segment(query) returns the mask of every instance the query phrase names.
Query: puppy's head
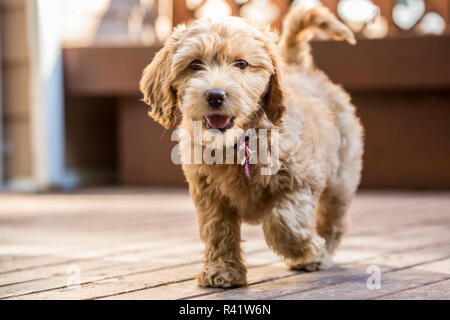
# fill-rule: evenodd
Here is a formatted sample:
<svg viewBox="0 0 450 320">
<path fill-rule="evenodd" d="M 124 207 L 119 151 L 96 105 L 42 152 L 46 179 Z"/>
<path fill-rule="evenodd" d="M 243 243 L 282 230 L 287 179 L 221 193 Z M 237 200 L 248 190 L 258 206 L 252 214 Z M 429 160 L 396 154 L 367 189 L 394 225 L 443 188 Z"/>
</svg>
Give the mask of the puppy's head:
<svg viewBox="0 0 450 320">
<path fill-rule="evenodd" d="M 274 126 L 282 125 L 282 117 L 285 112 L 285 97 L 281 84 L 278 55 L 276 49 L 276 36 L 268 30 L 261 30 L 236 17 L 228 17 L 216 21 L 206 18 L 198 20 L 189 27 L 181 26 L 175 29 L 163 47 L 156 55 L 151 64 L 145 68 L 140 84 L 140 88 L 144 96 L 144 101 L 151 106 L 150 116 L 166 128 L 170 128 L 176 123 L 177 114 L 180 110 L 184 121 L 201 121 L 205 129 L 214 129 L 222 133 L 229 130 L 246 129 L 251 125 L 258 126 L 254 122 L 266 117 Z"/>
</svg>

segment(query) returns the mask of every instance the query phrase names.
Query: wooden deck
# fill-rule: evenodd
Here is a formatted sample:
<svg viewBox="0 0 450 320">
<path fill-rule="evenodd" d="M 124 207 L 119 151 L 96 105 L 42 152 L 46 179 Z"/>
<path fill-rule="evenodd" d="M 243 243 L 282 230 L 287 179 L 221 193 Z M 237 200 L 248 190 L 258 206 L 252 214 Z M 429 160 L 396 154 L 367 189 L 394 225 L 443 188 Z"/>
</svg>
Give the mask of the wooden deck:
<svg viewBox="0 0 450 320">
<path fill-rule="evenodd" d="M 185 190 L 113 189 L 98 189 L 70 194 L 20 195 L 0 195 L 0 299 L 450 299 L 450 192 L 403 193 L 399 192 L 360 192 L 351 207 L 352 225 L 335 258 L 336 266 L 331 270 L 312 273 L 290 271 L 266 246 L 260 228 L 244 226 L 244 248 L 247 258 L 249 287 L 229 290 L 198 288 L 194 277 L 199 271 L 202 245 L 198 237 L 195 213 L 191 200 Z M 374 270 L 380 268 L 380 289 L 368 289 L 367 282 L 369 265 Z"/>
</svg>

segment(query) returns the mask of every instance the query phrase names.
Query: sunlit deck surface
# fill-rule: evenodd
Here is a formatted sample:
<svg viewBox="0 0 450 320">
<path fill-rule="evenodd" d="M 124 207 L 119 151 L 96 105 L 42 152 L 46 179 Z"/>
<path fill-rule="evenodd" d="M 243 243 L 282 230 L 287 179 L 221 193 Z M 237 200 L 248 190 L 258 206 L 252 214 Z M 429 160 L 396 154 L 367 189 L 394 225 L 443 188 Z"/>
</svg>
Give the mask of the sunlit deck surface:
<svg viewBox="0 0 450 320">
<path fill-rule="evenodd" d="M 450 299 L 450 192 L 359 192 L 351 208 L 351 227 L 335 257 L 336 266 L 331 270 L 309 273 L 288 270 L 282 261 L 267 248 L 260 227 L 243 226 L 243 245 L 248 267 L 248 288 L 223 289 L 198 288 L 195 277 L 200 270 L 202 244 L 198 235 L 195 211 L 191 200 L 186 190 L 138 189 L 97 189 L 66 194 L 19 195 L 5 194 L 0 196 L 0 299 Z M 381 272 L 380 288 L 368 289 L 367 279 L 378 266 Z"/>
</svg>

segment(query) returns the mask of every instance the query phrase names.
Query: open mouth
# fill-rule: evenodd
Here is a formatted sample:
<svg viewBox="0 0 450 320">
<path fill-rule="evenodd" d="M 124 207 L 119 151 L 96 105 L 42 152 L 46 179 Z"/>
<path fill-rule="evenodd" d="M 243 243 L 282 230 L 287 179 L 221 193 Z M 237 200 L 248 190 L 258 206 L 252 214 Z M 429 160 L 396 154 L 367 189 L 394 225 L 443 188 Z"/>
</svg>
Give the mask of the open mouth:
<svg viewBox="0 0 450 320">
<path fill-rule="evenodd" d="M 223 131 L 224 131 L 230 128 L 234 125 L 234 117 L 230 116 L 220 115 L 215 114 L 205 117 L 206 127 L 209 129 L 217 129 Z"/>
</svg>

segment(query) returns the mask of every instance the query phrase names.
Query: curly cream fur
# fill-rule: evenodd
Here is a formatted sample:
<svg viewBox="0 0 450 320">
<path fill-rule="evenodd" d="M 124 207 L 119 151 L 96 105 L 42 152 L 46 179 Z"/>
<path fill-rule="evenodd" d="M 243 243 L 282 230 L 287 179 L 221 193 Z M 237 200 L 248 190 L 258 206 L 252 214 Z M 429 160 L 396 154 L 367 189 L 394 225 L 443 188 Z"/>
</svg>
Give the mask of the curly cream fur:
<svg viewBox="0 0 450 320">
<path fill-rule="evenodd" d="M 266 241 L 270 248 L 285 259 L 288 266 L 296 269 L 315 270 L 331 266 L 330 256 L 338 245 L 346 226 L 345 215 L 359 183 L 362 163 L 363 144 L 362 139 L 363 131 L 349 97 L 342 88 L 332 83 L 324 73 L 304 64 L 297 51 L 307 40 L 302 33 L 310 27 L 322 28 L 336 38 L 353 39 L 350 31 L 327 10 L 294 8 L 288 16 L 279 46 L 276 41 L 277 36 L 266 28 L 253 27 L 240 18 L 230 17 L 215 21 L 206 18 L 198 20 L 191 27 L 179 26 L 144 72 L 141 84 L 144 100 L 151 105 L 150 115 L 166 127 L 174 126 L 178 110 L 182 116 L 181 127 L 193 132 L 193 120 L 201 120 L 212 112 L 205 100 L 204 93 L 207 89 L 218 87 L 226 90 L 228 97 L 220 113 L 235 116 L 234 127 L 228 130 L 246 129 L 251 125 L 257 128 L 278 128 L 280 133 L 279 154 L 281 166 L 276 174 L 266 176 L 259 174 L 259 164 L 250 165 L 252 180 L 247 180 L 239 164 L 184 164 L 183 168 L 197 212 L 201 238 L 205 245 L 204 256 L 204 268 L 198 278 L 200 286 L 225 287 L 246 285 L 246 270 L 240 246 L 240 226 L 242 222 L 262 225 Z M 205 60 L 205 70 L 193 71 L 187 67 L 195 59 Z M 246 59 L 250 67 L 243 71 L 231 65 L 237 59 Z M 181 140 L 180 153 L 188 152 L 191 142 Z"/>
</svg>

